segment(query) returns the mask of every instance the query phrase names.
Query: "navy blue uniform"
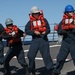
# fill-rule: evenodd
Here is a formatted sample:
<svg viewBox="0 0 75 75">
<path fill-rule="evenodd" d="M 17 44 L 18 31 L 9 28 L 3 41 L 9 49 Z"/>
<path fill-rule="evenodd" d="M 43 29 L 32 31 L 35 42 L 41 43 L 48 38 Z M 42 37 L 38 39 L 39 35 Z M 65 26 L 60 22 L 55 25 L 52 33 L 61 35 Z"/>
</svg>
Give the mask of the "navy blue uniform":
<svg viewBox="0 0 75 75">
<path fill-rule="evenodd" d="M 67 57 L 69 53 L 70 53 L 73 60 L 74 66 L 75 64 L 75 29 L 62 30 L 61 26 L 62 24 L 62 22 L 60 22 L 59 25 L 58 33 L 59 35 L 63 35 L 63 39 L 61 45 L 61 47 L 57 56 L 57 61 L 56 66 L 54 70 L 54 72 L 60 74 L 61 72 L 61 70 L 64 64 L 65 60 Z"/>
<path fill-rule="evenodd" d="M 16 56 L 18 61 L 25 70 L 27 74 L 28 68 L 28 66 L 25 60 L 25 57 L 22 45 L 22 43 L 23 42 L 19 41 L 17 42 L 16 42 L 12 44 L 8 44 L 9 48 L 9 49 L 5 57 L 4 64 L 5 71 L 5 75 L 10 75 L 9 63 L 11 59 L 15 56 Z M 20 37 L 18 38 L 22 37 L 24 32 L 19 29 L 18 33 L 19 35 L 18 37 L 16 34 L 15 38 Z M 7 42 L 11 39 L 13 38 L 10 36 L 6 36 L 8 35 L 2 37 L 8 40 L 7 41 Z M 4 32 L 3 34 L 5 35 L 7 33 Z M 28 73 L 27 75 L 29 75 Z"/>
<path fill-rule="evenodd" d="M 46 25 L 47 31 L 46 29 L 46 33 L 44 36 L 43 34 L 37 35 L 33 32 L 35 31 L 30 30 L 30 21 L 26 24 L 25 29 L 25 31 L 27 35 L 31 35 L 32 36 L 32 40 L 31 45 L 29 49 L 28 55 L 29 63 L 30 70 L 33 71 L 35 70 L 35 58 L 37 54 L 38 50 L 39 50 L 43 58 L 45 65 L 48 70 L 51 69 L 53 69 L 53 63 L 50 55 L 49 48 L 49 44 L 47 36 L 50 32 L 50 28 L 48 23 L 46 19 L 45 18 Z"/>
<path fill-rule="evenodd" d="M 2 41 L 2 37 L 0 37 L 0 64 L 3 64 L 4 62 L 4 46 Z M 2 24 L 0 24 L 0 36 L 4 30 L 4 26 L 3 28 Z"/>
</svg>

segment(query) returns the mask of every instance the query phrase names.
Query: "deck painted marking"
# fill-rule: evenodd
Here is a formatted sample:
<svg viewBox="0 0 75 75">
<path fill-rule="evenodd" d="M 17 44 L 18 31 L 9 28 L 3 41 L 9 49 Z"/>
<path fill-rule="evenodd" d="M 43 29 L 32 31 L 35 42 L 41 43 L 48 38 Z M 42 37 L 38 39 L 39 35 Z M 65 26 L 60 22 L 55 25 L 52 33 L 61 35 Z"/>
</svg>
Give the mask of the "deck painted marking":
<svg viewBox="0 0 75 75">
<path fill-rule="evenodd" d="M 53 47 L 62 46 L 60 45 L 51 45 L 53 46 L 48 46 L 52 48 Z M 43 60 L 43 58 L 37 57 L 34 59 L 39 60 Z M 30 50 L 24 50 L 24 52 L 28 52 Z M 72 59 L 67 59 L 64 61 L 68 61 Z M 57 59 L 53 59 L 53 61 L 57 61 Z M 16 58 L 16 56 L 12 57 L 15 58 Z M 4 57 L 6 54 L 5 52 Z M 27 58 L 26 56 L 25 58 Z"/>
<path fill-rule="evenodd" d="M 52 48 L 55 47 L 60 47 L 62 45 L 53 45 L 48 47 Z M 24 50 L 24 52 L 28 52 L 30 50 Z"/>
<path fill-rule="evenodd" d="M 42 61 L 44 59 L 40 57 L 37 57 L 34 59 Z M 67 59 L 64 61 L 68 61 L 72 59 Z M 57 61 L 57 59 L 53 59 L 53 61 Z M 16 58 L 16 56 L 12 57 L 15 58 Z M 5 53 L 4 56 L 6 55 Z M 27 58 L 26 56 L 25 58 Z"/>
</svg>

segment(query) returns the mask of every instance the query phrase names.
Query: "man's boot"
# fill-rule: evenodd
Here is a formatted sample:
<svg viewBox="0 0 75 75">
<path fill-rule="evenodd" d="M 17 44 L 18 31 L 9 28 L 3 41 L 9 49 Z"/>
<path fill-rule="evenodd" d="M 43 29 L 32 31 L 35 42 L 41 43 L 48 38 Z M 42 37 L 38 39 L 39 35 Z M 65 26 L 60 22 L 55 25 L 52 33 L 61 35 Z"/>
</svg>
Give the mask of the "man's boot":
<svg viewBox="0 0 75 75">
<path fill-rule="evenodd" d="M 4 61 L 0 59 L 0 65 L 3 65 L 4 63 Z"/>
<path fill-rule="evenodd" d="M 35 71 L 34 70 L 30 70 L 30 75 L 36 75 Z"/>
<path fill-rule="evenodd" d="M 53 69 L 52 75 L 60 75 L 60 73 L 55 73 Z"/>
<path fill-rule="evenodd" d="M 24 75 L 30 75 L 28 66 L 25 66 L 24 68 L 26 72 L 26 74 Z"/>
<path fill-rule="evenodd" d="M 58 73 L 54 73 L 54 75 L 60 75 Z"/>
<path fill-rule="evenodd" d="M 56 73 L 52 72 L 52 75 L 59 75 L 59 73 Z"/>
<path fill-rule="evenodd" d="M 11 72 L 7 72 L 2 75 L 11 75 Z"/>
</svg>

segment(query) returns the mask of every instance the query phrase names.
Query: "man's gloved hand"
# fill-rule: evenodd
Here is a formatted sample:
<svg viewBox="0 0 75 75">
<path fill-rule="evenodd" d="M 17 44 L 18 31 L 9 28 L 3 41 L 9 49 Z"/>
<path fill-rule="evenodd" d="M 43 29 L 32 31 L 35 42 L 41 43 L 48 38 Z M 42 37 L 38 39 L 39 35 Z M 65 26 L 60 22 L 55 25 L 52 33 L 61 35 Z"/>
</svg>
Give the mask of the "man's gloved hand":
<svg viewBox="0 0 75 75">
<path fill-rule="evenodd" d="M 47 34 L 46 33 L 46 31 L 42 32 L 43 35 Z"/>
<path fill-rule="evenodd" d="M 40 35 L 40 32 L 39 31 L 35 31 L 33 32 L 37 35 Z"/>
<path fill-rule="evenodd" d="M 14 35 L 15 37 L 16 32 L 14 31 L 11 33 L 13 37 Z"/>
</svg>

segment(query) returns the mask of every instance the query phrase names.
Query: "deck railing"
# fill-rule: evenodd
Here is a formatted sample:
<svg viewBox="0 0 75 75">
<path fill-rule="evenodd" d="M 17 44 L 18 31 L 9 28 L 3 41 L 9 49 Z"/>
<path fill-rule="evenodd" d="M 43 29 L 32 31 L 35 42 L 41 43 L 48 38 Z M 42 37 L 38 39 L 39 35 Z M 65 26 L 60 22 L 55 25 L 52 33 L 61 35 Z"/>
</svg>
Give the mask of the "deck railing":
<svg viewBox="0 0 75 75">
<path fill-rule="evenodd" d="M 58 36 L 57 31 L 54 30 L 54 26 L 57 24 L 55 23 L 51 24 L 50 23 L 50 27 L 51 31 L 49 35 L 48 33 L 48 36 L 49 42 L 58 42 Z M 22 40 L 23 44 L 26 44 L 27 45 L 31 43 L 32 37 L 27 35 L 24 39 L 22 36 Z M 25 27 L 26 26 L 19 26 L 17 27 L 24 31 Z M 3 40 L 4 46 L 8 46 L 6 40 Z"/>
<path fill-rule="evenodd" d="M 49 25 L 51 26 L 50 27 L 51 31 L 49 35 L 48 33 L 48 37 L 49 41 L 53 41 L 52 42 L 58 41 L 58 36 L 57 31 L 54 30 L 54 26 L 58 23 L 53 23 Z M 23 40 L 26 41 L 31 41 L 32 37 L 27 35 L 25 39 Z M 18 26 L 20 29 L 24 31 L 25 26 Z"/>
</svg>

